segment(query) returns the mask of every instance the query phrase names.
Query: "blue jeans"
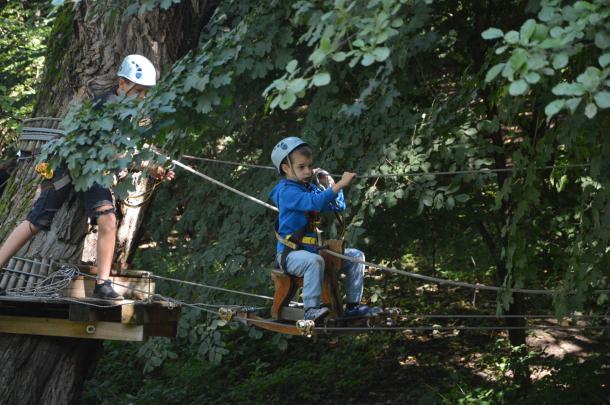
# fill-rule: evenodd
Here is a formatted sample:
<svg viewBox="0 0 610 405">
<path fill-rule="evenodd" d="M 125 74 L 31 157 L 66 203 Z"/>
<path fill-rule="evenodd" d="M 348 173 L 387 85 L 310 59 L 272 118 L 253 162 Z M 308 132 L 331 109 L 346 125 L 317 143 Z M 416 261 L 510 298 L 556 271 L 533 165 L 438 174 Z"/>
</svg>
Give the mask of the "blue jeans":
<svg viewBox="0 0 610 405">
<path fill-rule="evenodd" d="M 286 258 L 286 272 L 294 276 L 300 277 L 304 277 L 303 288 L 303 299 L 305 308 L 319 307 L 321 302 L 321 294 L 325 265 L 323 258 L 318 254 L 303 250 L 290 252 Z M 344 285 L 347 303 L 359 303 L 362 297 L 363 291 L 364 265 L 343 260 L 341 272 L 347 276 Z M 346 248 L 344 254 L 362 261 L 366 260 L 365 259 L 364 253 L 357 249 L 351 248 Z M 281 253 L 278 253 L 275 260 L 280 263 Z"/>
</svg>

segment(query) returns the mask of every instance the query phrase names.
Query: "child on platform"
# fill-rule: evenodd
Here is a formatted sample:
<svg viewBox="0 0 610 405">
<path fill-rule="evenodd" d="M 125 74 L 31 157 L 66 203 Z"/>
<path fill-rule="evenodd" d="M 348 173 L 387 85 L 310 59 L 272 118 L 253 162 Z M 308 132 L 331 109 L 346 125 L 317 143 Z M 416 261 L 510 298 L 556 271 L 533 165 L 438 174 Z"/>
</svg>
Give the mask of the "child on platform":
<svg viewBox="0 0 610 405">
<path fill-rule="evenodd" d="M 321 171 L 312 167 L 313 152 L 310 146 L 298 137 L 288 137 L 279 142 L 273 149 L 271 158 L 279 174 L 283 177 L 270 193 L 270 197 L 279 210 L 279 219 L 277 229 L 277 251 L 276 260 L 281 269 L 291 275 L 303 278 L 304 320 L 319 320 L 328 315 L 329 309 L 321 306 L 321 292 L 325 267 L 325 262 L 318 252 L 317 236 L 315 231 L 318 213 L 322 211 L 343 211 L 346 207 L 342 190 L 356 177 L 355 173 L 345 172 L 336 184 L 327 174 L 328 189 L 322 189 L 311 182 L 312 177 Z M 364 264 L 342 260 L 342 270 L 345 274 L 346 306 L 345 317 L 371 316 L 378 313 L 379 309 L 360 304 L 363 292 Z M 354 248 L 346 248 L 344 254 L 364 262 L 364 253 Z M 294 250 L 289 245 L 296 246 Z"/>
</svg>

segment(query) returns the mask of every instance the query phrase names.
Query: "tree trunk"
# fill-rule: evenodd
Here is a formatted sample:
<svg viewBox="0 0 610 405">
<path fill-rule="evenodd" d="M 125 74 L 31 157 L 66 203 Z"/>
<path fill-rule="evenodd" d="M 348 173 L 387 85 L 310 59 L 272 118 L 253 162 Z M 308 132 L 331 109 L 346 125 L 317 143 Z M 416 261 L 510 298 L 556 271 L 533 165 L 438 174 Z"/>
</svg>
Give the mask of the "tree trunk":
<svg viewBox="0 0 610 405">
<path fill-rule="evenodd" d="M 116 86 L 116 71 L 123 57 L 134 52 L 145 55 L 159 68 L 171 65 L 197 44 L 199 32 L 212 14 L 217 1 L 185 0 L 166 11 L 156 10 L 146 14 L 133 16 L 124 22 L 119 16 L 107 20 L 102 10 L 115 1 L 106 0 L 90 1 L 82 0 L 73 6 L 71 2 L 59 11 L 48 44 L 45 72 L 38 96 L 34 116 L 64 117 L 72 102 L 82 100 L 112 89 Z M 79 397 L 85 375 L 94 364 L 102 343 L 98 341 L 0 334 L 0 404 L 65 404 L 75 402 Z M 73 192 L 55 217 L 50 231 L 40 233 L 19 252 L 19 256 L 63 262 L 77 263 L 82 260 L 89 261 L 95 256 L 95 234 L 88 229 L 86 214 L 78 195 Z M 4 240 L 16 225 L 22 221 L 33 203 L 40 177 L 34 173 L 34 160 L 24 160 L 19 162 L 0 199 L 0 240 Z M 122 264 L 126 264 L 136 244 L 135 234 L 142 221 L 144 208 L 129 208 L 119 226 L 116 257 Z M 5 285 L 11 281 L 5 273 L 1 282 Z M 145 188 L 145 179 L 138 185 Z"/>
</svg>

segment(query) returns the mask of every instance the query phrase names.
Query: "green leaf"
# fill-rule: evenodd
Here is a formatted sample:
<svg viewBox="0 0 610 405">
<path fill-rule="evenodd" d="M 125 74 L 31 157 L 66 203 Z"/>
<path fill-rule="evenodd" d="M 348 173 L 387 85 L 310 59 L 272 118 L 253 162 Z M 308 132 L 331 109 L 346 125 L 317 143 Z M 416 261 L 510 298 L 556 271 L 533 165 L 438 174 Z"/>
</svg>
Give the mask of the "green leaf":
<svg viewBox="0 0 610 405">
<path fill-rule="evenodd" d="M 501 72 L 504 67 L 504 63 L 499 63 L 494 66 L 490 69 L 488 71 L 485 78 L 485 83 L 488 83 L 495 79 L 500 72 Z"/>
<path fill-rule="evenodd" d="M 294 93 L 287 91 L 281 97 L 279 103 L 279 107 L 284 110 L 288 109 L 289 108 L 294 104 L 296 100 L 296 96 Z"/>
<path fill-rule="evenodd" d="M 375 60 L 374 56 L 370 53 L 365 53 L 363 56 L 361 63 L 364 66 L 369 66 L 375 62 Z"/>
<path fill-rule="evenodd" d="M 520 33 L 520 38 L 523 45 L 527 45 L 536 28 L 536 23 L 534 19 L 529 19 L 521 26 Z"/>
<path fill-rule="evenodd" d="M 327 72 L 321 72 L 317 73 L 313 76 L 312 81 L 313 85 L 317 86 L 318 87 L 324 86 L 330 83 L 331 77 L 329 73 Z"/>
<path fill-rule="evenodd" d="M 590 119 L 594 118 L 597 113 L 598 110 L 596 105 L 593 103 L 588 103 L 586 107 L 585 108 L 585 115 Z"/>
<path fill-rule="evenodd" d="M 111 131 L 113 127 L 114 124 L 112 119 L 108 118 L 104 118 L 99 121 L 99 123 L 100 127 L 104 130 L 109 131 Z"/>
<path fill-rule="evenodd" d="M 560 69 L 565 67 L 568 63 L 569 59 L 567 54 L 565 53 L 558 53 L 553 59 L 552 66 L 556 69 Z"/>
<path fill-rule="evenodd" d="M 294 73 L 298 65 L 298 61 L 294 59 L 293 58 L 286 66 L 286 71 L 291 74 Z"/>
<path fill-rule="evenodd" d="M 606 53 L 602 55 L 601 55 L 598 59 L 600 66 L 605 68 L 606 66 L 610 64 L 610 53 Z"/>
<path fill-rule="evenodd" d="M 583 85 L 579 83 L 559 83 L 552 89 L 552 93 L 559 96 L 580 96 L 585 93 L 585 89 Z"/>
<path fill-rule="evenodd" d="M 495 52 L 498 56 L 499 55 L 505 52 L 508 47 L 507 45 L 504 45 L 499 47 L 495 50 Z"/>
<path fill-rule="evenodd" d="M 448 196 L 446 200 L 445 205 L 448 210 L 452 210 L 453 209 L 455 205 L 455 201 L 453 197 L 452 196 Z"/>
<path fill-rule="evenodd" d="M 499 38 L 504 36 L 504 32 L 499 29 L 495 28 L 490 28 L 486 30 L 481 34 L 481 35 L 483 39 L 488 40 Z"/>
<path fill-rule="evenodd" d="M 331 58 L 336 62 L 343 62 L 346 58 L 348 53 L 340 51 L 342 52 L 337 52 L 331 55 Z"/>
<path fill-rule="evenodd" d="M 608 108 L 610 108 L 610 92 L 605 91 L 602 91 L 595 93 L 594 98 L 595 101 L 598 106 L 603 109 Z"/>
<path fill-rule="evenodd" d="M 510 61 L 512 67 L 514 71 L 518 71 L 527 61 L 529 56 L 528 52 L 521 48 L 516 48 L 513 52 L 511 56 Z"/>
<path fill-rule="evenodd" d="M 519 34 L 517 31 L 511 30 L 504 35 L 504 39 L 507 43 L 512 44 L 516 44 L 519 40 Z"/>
<path fill-rule="evenodd" d="M 567 100 L 566 99 L 565 105 L 570 111 L 573 114 L 576 110 L 580 104 L 582 97 L 574 97 L 576 98 L 571 98 Z"/>
<path fill-rule="evenodd" d="M 603 49 L 610 47 L 610 36 L 608 33 L 599 31 L 595 36 L 595 44 L 598 48 Z"/>
<path fill-rule="evenodd" d="M 541 21 L 546 22 L 550 21 L 554 16 L 555 14 L 554 8 L 546 6 L 544 6 L 538 14 L 538 17 Z"/>
<path fill-rule="evenodd" d="M 373 57 L 374 55 L 376 61 L 378 62 L 382 62 L 387 59 L 390 54 L 390 49 L 386 47 L 378 47 L 373 50 Z"/>
<path fill-rule="evenodd" d="M 533 84 L 538 83 L 541 77 L 537 72 L 528 72 L 524 77 L 525 79 L 528 83 Z"/>
<path fill-rule="evenodd" d="M 577 78 L 577 82 L 581 83 L 587 90 L 592 91 L 596 90 L 601 82 L 601 72 L 599 69 L 592 67 L 588 67 L 584 73 L 580 74 Z"/>
<path fill-rule="evenodd" d="M 288 89 L 295 94 L 300 92 L 304 89 L 307 84 L 307 80 L 306 80 L 302 78 L 292 79 L 288 84 Z"/>
<path fill-rule="evenodd" d="M 565 100 L 561 99 L 557 99 L 548 104 L 545 108 L 545 113 L 548 119 L 549 119 L 555 115 L 563 108 L 565 104 Z"/>
<path fill-rule="evenodd" d="M 330 40 L 327 36 L 323 36 L 320 42 L 320 48 L 326 53 L 330 53 L 332 49 L 331 50 L 332 45 Z"/>
<path fill-rule="evenodd" d="M 518 80 L 513 82 L 512 82 L 510 86 L 509 87 L 509 94 L 513 96 L 516 96 L 524 94 L 528 89 L 529 87 L 525 80 Z"/>
</svg>

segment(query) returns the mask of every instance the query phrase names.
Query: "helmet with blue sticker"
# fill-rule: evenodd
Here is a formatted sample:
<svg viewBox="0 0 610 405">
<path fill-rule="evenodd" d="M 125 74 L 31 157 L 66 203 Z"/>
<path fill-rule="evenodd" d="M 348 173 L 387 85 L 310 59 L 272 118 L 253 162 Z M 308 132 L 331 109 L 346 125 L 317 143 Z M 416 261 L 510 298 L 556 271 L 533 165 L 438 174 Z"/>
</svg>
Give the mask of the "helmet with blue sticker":
<svg viewBox="0 0 610 405">
<path fill-rule="evenodd" d="M 145 57 L 140 55 L 129 55 L 124 58 L 118 71 L 117 76 L 122 77 L 136 84 L 144 86 L 154 86 L 156 83 L 156 70 L 152 62 Z"/>
<path fill-rule="evenodd" d="M 282 173 L 281 169 L 281 165 L 284 159 L 293 151 L 297 148 L 302 145 L 309 145 L 299 137 L 288 137 L 281 140 L 273 149 L 271 155 L 271 159 L 275 167 L 280 174 Z"/>
</svg>

